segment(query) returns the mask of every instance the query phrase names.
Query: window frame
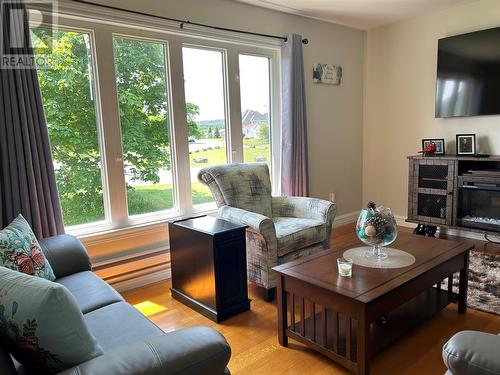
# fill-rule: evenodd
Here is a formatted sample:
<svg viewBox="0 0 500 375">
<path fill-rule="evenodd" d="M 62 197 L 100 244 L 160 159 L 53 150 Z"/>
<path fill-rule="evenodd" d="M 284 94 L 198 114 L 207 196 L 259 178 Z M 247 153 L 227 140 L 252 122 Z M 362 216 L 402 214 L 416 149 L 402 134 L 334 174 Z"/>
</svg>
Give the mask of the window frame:
<svg viewBox="0 0 500 375">
<path fill-rule="evenodd" d="M 209 46 L 182 42 L 182 52 L 184 48 L 189 48 L 193 49 L 218 52 L 221 54 L 222 84 L 223 88 L 224 116 L 224 128 L 227 135 L 225 140 L 226 156 L 226 164 L 232 163 L 233 156 L 232 147 L 232 130 L 230 117 L 231 113 L 230 105 L 228 78 L 228 72 L 227 49 L 219 47 L 213 47 Z M 191 200 L 191 207 L 194 213 L 213 210 L 215 203 L 211 202 L 198 204 L 196 206 Z M 191 179 L 189 188 L 192 198 L 192 186 L 193 182 Z M 191 171 L 191 163 L 190 165 L 190 173 Z M 187 104 L 187 99 L 184 100 Z M 184 57 L 183 62 L 184 64 Z"/>
<path fill-rule="evenodd" d="M 102 19 L 88 7 L 71 5 L 59 7 L 56 29 L 89 33 L 91 47 L 97 122 L 101 160 L 101 169 L 105 215 L 105 221 L 95 222 L 66 227 L 67 232 L 79 236 L 87 236 L 146 225 L 152 225 L 176 218 L 216 211 L 216 203 L 208 203 L 192 206 L 191 185 L 185 106 L 186 102 L 183 84 L 182 46 L 221 51 L 223 60 L 223 70 L 226 124 L 226 155 L 228 163 L 243 162 L 243 149 L 241 107 L 238 58 L 240 54 L 269 58 L 270 122 L 271 171 L 273 194 L 280 195 L 281 145 L 281 102 L 280 97 L 281 79 L 280 62 L 281 56 L 279 44 L 263 40 L 240 40 L 229 33 L 221 32 L 217 34 L 201 31 L 181 31 L 166 27 L 161 29 L 151 25 L 152 21 L 147 17 L 129 16 L 129 20 L 112 21 L 104 19 L 109 16 L 105 11 Z M 172 183 L 174 208 L 144 214 L 129 216 L 124 173 L 121 127 L 112 42 L 114 37 L 156 42 L 164 44 L 166 88 L 168 100 Z"/>
<path fill-rule="evenodd" d="M 97 73 L 98 71 L 96 57 L 97 56 L 95 36 L 94 30 L 80 25 L 70 26 L 59 23 L 53 30 L 67 32 L 73 32 L 83 34 L 87 34 L 89 39 L 89 64 L 91 71 L 91 86 L 93 91 L 96 123 L 96 130 L 101 167 L 101 183 L 103 191 L 103 199 L 104 219 L 88 223 L 74 225 L 66 227 L 77 233 L 85 232 L 97 226 L 106 230 L 111 228 L 111 204 L 108 181 L 108 177 L 105 150 L 105 142 L 103 130 L 102 105 L 101 99 L 100 84 Z M 52 26 L 45 23 L 37 24 L 36 25 L 43 28 L 51 28 Z"/>
<path fill-rule="evenodd" d="M 165 93 L 167 102 L 168 114 L 168 129 L 170 136 L 170 142 L 169 147 L 171 158 L 172 192 L 173 205 L 172 208 L 142 214 L 130 215 L 128 211 L 128 195 L 126 191 L 127 215 L 128 220 L 132 225 L 144 223 L 144 220 L 154 222 L 160 220 L 164 217 L 168 217 L 175 216 L 179 210 L 179 206 L 180 206 L 176 192 L 178 189 L 176 175 L 176 164 L 174 160 L 173 137 L 172 105 L 171 94 L 172 93 L 170 81 L 171 81 L 169 65 L 169 47 L 168 40 L 162 40 L 162 39 L 117 33 L 113 32 L 112 35 L 113 40 L 116 39 L 124 39 L 155 43 L 161 44 L 163 47 L 163 52 L 165 68 Z M 116 93 L 118 98 L 118 86 L 116 83 Z M 116 65 L 115 55 L 113 49 L 114 64 Z M 120 120 L 120 130 L 121 128 L 121 118 Z M 122 146 L 123 148 L 123 142 L 121 142 Z"/>
<path fill-rule="evenodd" d="M 269 123 L 270 137 L 269 141 L 270 145 L 271 162 L 270 169 L 271 179 L 273 192 L 279 195 L 280 189 L 281 151 L 281 127 L 275 126 L 275 121 L 279 121 L 280 115 L 279 109 L 281 105 L 276 105 L 279 101 L 279 96 L 274 95 L 277 93 L 275 86 L 276 82 L 272 75 L 276 73 L 273 68 L 274 59 L 269 54 L 239 52 L 238 57 L 241 55 L 268 58 L 269 82 Z M 241 85 L 240 87 L 240 93 L 241 91 Z"/>
</svg>

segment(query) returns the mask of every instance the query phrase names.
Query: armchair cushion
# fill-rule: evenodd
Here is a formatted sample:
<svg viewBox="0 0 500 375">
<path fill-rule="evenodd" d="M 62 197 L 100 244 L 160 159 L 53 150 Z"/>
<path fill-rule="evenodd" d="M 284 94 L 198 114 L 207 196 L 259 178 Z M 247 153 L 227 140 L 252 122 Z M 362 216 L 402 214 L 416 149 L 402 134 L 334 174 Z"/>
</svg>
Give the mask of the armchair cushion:
<svg viewBox="0 0 500 375">
<path fill-rule="evenodd" d="M 250 164 L 236 163 L 234 164 L 222 165 L 205 168 L 199 172 L 198 177 L 201 181 L 209 186 L 219 207 L 226 205 L 261 214 L 267 217 L 272 217 L 271 193 L 272 189 L 271 184 L 268 166 L 264 163 L 254 163 Z"/>
<path fill-rule="evenodd" d="M 280 257 L 294 251 L 307 247 L 316 243 L 324 242 L 327 232 L 325 224 L 322 220 L 309 219 L 305 218 L 283 217 L 275 217 L 273 220 L 275 227 L 277 240 L 278 256 Z"/>
</svg>

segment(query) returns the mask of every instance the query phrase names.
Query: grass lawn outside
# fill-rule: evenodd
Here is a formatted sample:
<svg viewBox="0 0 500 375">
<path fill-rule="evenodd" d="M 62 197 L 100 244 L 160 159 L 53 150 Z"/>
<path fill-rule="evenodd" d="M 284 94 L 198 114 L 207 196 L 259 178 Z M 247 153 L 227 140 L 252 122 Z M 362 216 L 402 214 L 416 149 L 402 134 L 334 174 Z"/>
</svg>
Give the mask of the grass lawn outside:
<svg viewBox="0 0 500 375">
<path fill-rule="evenodd" d="M 267 144 L 267 147 L 263 146 L 262 147 L 250 148 L 246 148 L 244 147 L 243 153 L 245 163 L 252 163 L 257 161 L 256 158 L 259 157 L 264 157 L 266 158 L 265 162 L 269 164 L 270 164 L 271 158 L 269 146 Z"/>
<path fill-rule="evenodd" d="M 173 208 L 173 190 L 171 184 L 155 184 L 149 185 L 138 186 L 127 191 L 129 215 L 136 215 L 155 212 L 168 209 Z M 65 225 L 69 226 L 90 223 L 105 219 L 104 210 L 104 206 L 102 203 L 102 196 L 98 199 L 93 200 L 98 204 L 89 204 L 89 199 L 87 199 L 75 196 L 71 198 L 62 198 L 61 201 Z M 192 196 L 194 205 L 205 203 L 213 202 L 212 195 L 208 187 L 198 182 L 192 184 Z"/>
<path fill-rule="evenodd" d="M 210 150 L 191 151 L 190 156 L 190 163 L 191 167 L 198 168 L 227 163 L 226 150 L 225 146 L 217 149 L 213 148 Z M 252 162 L 256 162 L 256 157 L 265 157 L 268 164 L 270 163 L 271 159 L 270 147 L 268 142 L 257 139 L 244 139 L 243 144 L 244 162 L 248 163 Z M 207 159 L 207 162 L 202 163 L 193 161 L 197 158 Z M 220 141 L 223 142 L 222 138 Z"/>
<path fill-rule="evenodd" d="M 203 167 L 227 163 L 226 148 L 222 148 L 203 151 L 192 152 L 189 156 L 190 160 L 190 166 L 197 168 L 203 168 Z M 209 160 L 205 163 L 200 163 L 193 160 L 197 158 L 201 158 Z"/>
<path fill-rule="evenodd" d="M 173 190 L 171 184 L 158 184 L 154 185 L 148 185 L 138 186 L 133 189 L 128 189 L 128 203 L 129 215 L 136 215 L 164 210 L 173 208 Z M 213 202 L 212 195 L 208 187 L 198 182 L 192 184 L 192 193 L 193 205 L 205 203 Z"/>
</svg>

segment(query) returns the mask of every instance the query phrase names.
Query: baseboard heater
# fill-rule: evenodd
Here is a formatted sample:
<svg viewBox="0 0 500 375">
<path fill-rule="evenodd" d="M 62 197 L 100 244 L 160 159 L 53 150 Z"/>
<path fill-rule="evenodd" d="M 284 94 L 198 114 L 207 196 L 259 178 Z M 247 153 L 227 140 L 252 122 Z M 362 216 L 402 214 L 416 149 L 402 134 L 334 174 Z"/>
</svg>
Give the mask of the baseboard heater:
<svg viewBox="0 0 500 375">
<path fill-rule="evenodd" d="M 121 257 L 115 260 L 109 260 L 98 263 L 92 267 L 93 271 L 97 273 L 100 277 L 120 291 L 131 289 L 170 278 L 170 255 L 167 249 L 152 251 L 145 253 L 140 253 L 125 257 Z"/>
</svg>

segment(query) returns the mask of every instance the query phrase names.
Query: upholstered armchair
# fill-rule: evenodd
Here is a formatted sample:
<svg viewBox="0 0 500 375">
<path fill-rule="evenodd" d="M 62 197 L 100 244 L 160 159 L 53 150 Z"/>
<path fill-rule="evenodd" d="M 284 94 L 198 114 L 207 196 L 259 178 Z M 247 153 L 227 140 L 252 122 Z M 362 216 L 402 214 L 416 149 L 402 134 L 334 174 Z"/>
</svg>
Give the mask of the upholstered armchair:
<svg viewBox="0 0 500 375">
<path fill-rule="evenodd" d="M 267 164 L 259 163 L 250 164 L 234 164 L 215 166 L 202 169 L 198 175 L 198 179 L 209 187 L 217 204 L 219 217 L 228 221 L 249 226 L 246 233 L 248 280 L 266 289 L 266 300 L 274 299 L 276 283 L 273 267 L 319 251 L 329 247 L 333 222 L 337 206 L 331 202 L 314 198 L 296 197 L 272 197 L 269 170 Z"/>
</svg>

